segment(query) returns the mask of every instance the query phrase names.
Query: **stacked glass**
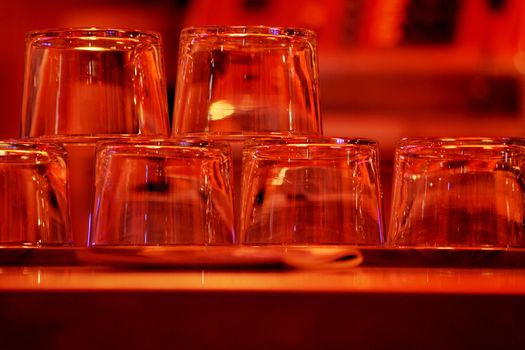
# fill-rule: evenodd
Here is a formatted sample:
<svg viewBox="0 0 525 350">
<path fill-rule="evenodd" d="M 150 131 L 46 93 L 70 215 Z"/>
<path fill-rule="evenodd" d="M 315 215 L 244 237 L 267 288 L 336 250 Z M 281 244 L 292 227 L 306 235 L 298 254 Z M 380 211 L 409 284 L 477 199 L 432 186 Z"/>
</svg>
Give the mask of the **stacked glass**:
<svg viewBox="0 0 525 350">
<path fill-rule="evenodd" d="M 73 246 L 87 246 L 91 215 L 93 188 L 93 174 L 96 143 L 100 140 L 138 135 L 149 135 L 168 136 L 169 128 L 161 40 L 158 33 L 115 29 L 80 28 L 78 29 L 52 30 L 29 33 L 26 37 L 26 61 L 21 133 L 23 137 L 42 144 L 57 144 L 65 147 L 67 155 L 69 211 Z"/>
<path fill-rule="evenodd" d="M 92 28 L 41 31 L 28 33 L 22 123 L 22 140 L 0 142 L 0 184 L 4 189 L 0 244 L 39 246 L 69 244 L 80 246 L 245 245 L 342 245 L 381 246 L 385 241 L 379 173 L 379 152 L 377 143 L 366 139 L 323 136 L 320 112 L 316 33 L 298 28 L 208 26 L 188 28 L 181 33 L 173 125 L 170 139 L 162 49 L 159 35 L 151 32 Z M 438 248 L 522 247 L 524 242 L 523 139 L 504 138 L 431 138 L 402 140 L 397 148 L 391 223 L 387 241 L 391 247 Z M 27 221 L 21 213 L 27 210 Z"/>
<path fill-rule="evenodd" d="M 172 136 L 213 140 L 228 143 L 232 149 L 233 161 L 233 190 L 236 239 L 243 245 L 317 245 L 350 244 L 377 245 L 383 241 L 383 226 L 378 171 L 378 145 L 368 140 L 322 137 L 322 124 L 320 110 L 316 35 L 313 31 L 297 28 L 208 26 L 184 29 L 181 34 L 177 84 L 173 122 Z"/>
</svg>

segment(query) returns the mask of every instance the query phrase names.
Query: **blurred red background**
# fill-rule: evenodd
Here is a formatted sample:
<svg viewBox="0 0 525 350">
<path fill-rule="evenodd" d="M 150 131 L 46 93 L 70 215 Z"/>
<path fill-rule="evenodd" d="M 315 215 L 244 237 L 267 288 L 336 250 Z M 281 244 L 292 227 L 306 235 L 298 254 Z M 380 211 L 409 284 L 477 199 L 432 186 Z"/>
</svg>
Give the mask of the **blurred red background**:
<svg viewBox="0 0 525 350">
<path fill-rule="evenodd" d="M 210 24 L 255 24 L 308 27 L 317 30 L 318 40 L 322 111 L 325 135 L 367 137 L 378 140 L 381 148 L 383 180 L 387 204 L 392 165 L 393 151 L 396 141 L 405 136 L 455 136 L 484 135 L 525 136 L 525 120 L 523 108 L 525 61 L 523 20 L 525 15 L 525 2 L 518 0 L 326 0 L 322 1 L 308 0 L 289 1 L 267 0 L 90 0 L 50 0 L 46 1 L 21 0 L 2 3 L 0 15 L 2 38 L 0 61 L 0 102 L 2 106 L 0 137 L 17 137 L 19 133 L 24 59 L 24 34 L 30 30 L 60 27 L 85 26 L 108 26 L 155 30 L 163 35 L 169 101 L 172 105 L 177 64 L 178 34 L 184 26 Z"/>
<path fill-rule="evenodd" d="M 258 24 L 307 27 L 315 29 L 318 35 L 322 106 L 326 134 L 374 137 L 389 149 L 399 137 L 413 135 L 523 135 L 522 98 L 522 74 L 525 70 L 525 56 L 522 51 L 522 23 L 525 12 L 523 1 L 515 0 L 327 0 L 322 2 L 310 0 L 287 2 L 272 0 L 134 0 L 120 1 L 50 0 L 46 2 L 23 0 L 1 4 L 0 25 L 2 29 L 2 53 L 0 57 L 0 97 L 3 108 L 1 119 L 0 137 L 17 137 L 19 132 L 24 56 L 24 34 L 29 30 L 76 26 L 107 26 L 157 30 L 164 38 L 166 68 L 170 99 L 173 99 L 176 69 L 177 38 L 183 26 L 208 24 Z"/>
</svg>

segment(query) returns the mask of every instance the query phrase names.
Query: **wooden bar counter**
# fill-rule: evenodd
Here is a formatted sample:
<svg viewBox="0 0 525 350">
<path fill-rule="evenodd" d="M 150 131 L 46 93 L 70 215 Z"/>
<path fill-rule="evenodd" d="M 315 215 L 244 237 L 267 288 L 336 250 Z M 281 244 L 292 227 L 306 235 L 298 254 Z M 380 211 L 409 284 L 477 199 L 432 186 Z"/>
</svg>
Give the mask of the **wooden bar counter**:
<svg viewBox="0 0 525 350">
<path fill-rule="evenodd" d="M 0 341 L 2 349 L 38 348 L 45 349 L 274 349 L 523 349 L 525 345 L 525 267 L 372 266 L 364 264 L 359 267 L 337 270 L 305 270 L 274 268 L 239 269 L 125 268 L 86 266 L 0 266 Z"/>
</svg>

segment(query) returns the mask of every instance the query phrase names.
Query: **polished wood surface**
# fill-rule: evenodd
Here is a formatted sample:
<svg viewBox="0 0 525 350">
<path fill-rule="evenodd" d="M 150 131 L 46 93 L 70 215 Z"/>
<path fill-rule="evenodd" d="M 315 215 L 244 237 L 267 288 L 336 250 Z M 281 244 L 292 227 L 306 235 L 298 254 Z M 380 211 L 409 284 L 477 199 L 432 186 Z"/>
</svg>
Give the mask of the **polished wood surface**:
<svg viewBox="0 0 525 350">
<path fill-rule="evenodd" d="M 187 271 L 119 269 L 84 267 L 6 267 L 0 268 L 0 293 L 11 291 L 37 292 L 44 291 L 60 292 L 75 291 L 95 292 L 106 291 L 159 291 L 182 292 L 190 291 L 207 292 L 266 292 L 335 293 L 376 293 L 433 294 L 438 293 L 457 294 L 506 295 L 525 295 L 525 269 L 497 269 L 485 268 L 481 269 L 457 268 L 413 268 L 365 267 L 331 271 L 283 271 L 270 269 L 263 271 L 225 271 L 192 269 Z"/>
<path fill-rule="evenodd" d="M 167 270 L 50 266 L 0 267 L 0 326 L 3 348 L 74 349 L 110 348 L 143 349 L 166 348 L 189 349 L 481 349 L 522 349 L 525 345 L 525 269 L 487 268 L 411 267 L 361 267 L 332 271 L 310 271 L 274 269 L 229 271 L 213 269 Z"/>
</svg>

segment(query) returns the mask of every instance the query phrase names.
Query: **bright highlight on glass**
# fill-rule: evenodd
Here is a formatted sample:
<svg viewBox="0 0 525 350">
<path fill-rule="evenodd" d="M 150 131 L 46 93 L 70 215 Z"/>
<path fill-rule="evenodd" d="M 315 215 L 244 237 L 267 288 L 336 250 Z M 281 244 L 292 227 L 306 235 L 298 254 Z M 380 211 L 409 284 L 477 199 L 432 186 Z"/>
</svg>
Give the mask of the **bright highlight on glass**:
<svg viewBox="0 0 525 350">
<path fill-rule="evenodd" d="M 276 28 L 260 26 L 242 27 L 207 26 L 187 28 L 182 31 L 180 41 L 177 87 L 173 120 L 173 134 L 205 133 L 219 135 L 233 135 L 280 132 L 287 133 L 321 134 L 321 123 L 319 107 L 319 91 L 316 37 L 314 31 L 292 28 Z"/>
</svg>

